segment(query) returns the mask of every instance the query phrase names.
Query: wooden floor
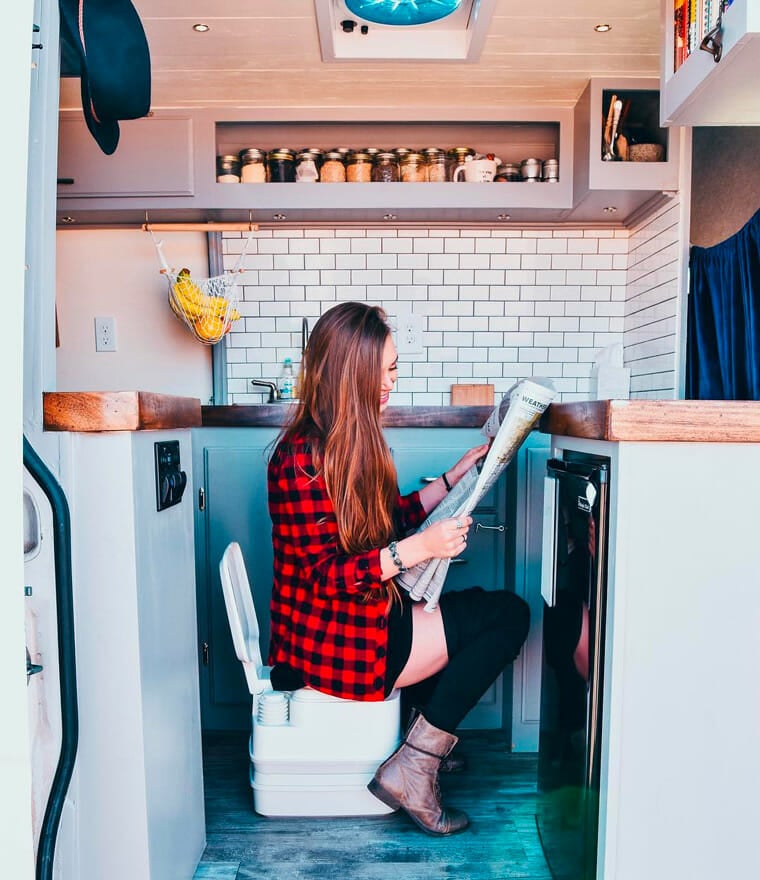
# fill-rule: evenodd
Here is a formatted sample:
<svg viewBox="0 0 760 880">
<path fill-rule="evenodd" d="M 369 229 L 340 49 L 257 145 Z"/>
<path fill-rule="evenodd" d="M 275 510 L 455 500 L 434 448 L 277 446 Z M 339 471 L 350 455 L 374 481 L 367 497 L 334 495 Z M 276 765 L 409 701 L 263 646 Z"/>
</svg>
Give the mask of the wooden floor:
<svg viewBox="0 0 760 880">
<path fill-rule="evenodd" d="M 535 821 L 536 756 L 507 753 L 502 732 L 463 732 L 460 747 L 470 763 L 466 772 L 441 777 L 444 800 L 467 811 L 472 824 L 465 832 L 449 837 L 432 837 L 422 833 L 403 813 L 369 818 L 264 818 L 254 813 L 249 778 L 246 734 L 207 734 L 204 740 L 207 846 L 194 880 L 363 880 L 551 880 L 538 839 Z"/>
</svg>

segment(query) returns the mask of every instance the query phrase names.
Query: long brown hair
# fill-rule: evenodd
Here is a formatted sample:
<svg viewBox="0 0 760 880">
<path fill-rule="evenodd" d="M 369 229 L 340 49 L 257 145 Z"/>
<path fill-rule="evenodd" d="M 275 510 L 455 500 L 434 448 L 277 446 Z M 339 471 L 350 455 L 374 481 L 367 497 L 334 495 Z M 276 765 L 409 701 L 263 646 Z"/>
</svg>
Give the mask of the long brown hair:
<svg viewBox="0 0 760 880">
<path fill-rule="evenodd" d="M 357 302 L 346 302 L 330 308 L 314 325 L 302 361 L 298 387 L 300 403 L 282 437 L 306 436 L 311 442 L 315 465 L 323 475 L 336 515 L 341 546 L 349 554 L 384 546 L 395 535 L 392 514 L 397 492 L 397 476 L 395 466 L 381 427 L 380 401 L 384 347 L 391 332 L 384 311 L 379 307 Z M 388 582 L 388 592 L 394 593 L 392 582 Z"/>
</svg>

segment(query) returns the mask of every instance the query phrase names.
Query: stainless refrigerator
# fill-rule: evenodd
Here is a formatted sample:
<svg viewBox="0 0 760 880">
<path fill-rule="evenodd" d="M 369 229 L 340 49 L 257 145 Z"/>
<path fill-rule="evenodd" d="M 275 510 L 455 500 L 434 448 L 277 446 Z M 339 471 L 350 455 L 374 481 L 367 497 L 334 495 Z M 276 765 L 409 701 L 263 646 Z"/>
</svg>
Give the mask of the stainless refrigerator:
<svg viewBox="0 0 760 880">
<path fill-rule="evenodd" d="M 563 457 L 548 460 L 545 481 L 545 492 L 542 570 L 542 594 L 544 602 L 542 674 L 538 772 L 537 828 L 547 862 L 555 880 L 595 880 L 598 835 L 599 773 L 605 632 L 609 459 L 565 450 Z"/>
</svg>

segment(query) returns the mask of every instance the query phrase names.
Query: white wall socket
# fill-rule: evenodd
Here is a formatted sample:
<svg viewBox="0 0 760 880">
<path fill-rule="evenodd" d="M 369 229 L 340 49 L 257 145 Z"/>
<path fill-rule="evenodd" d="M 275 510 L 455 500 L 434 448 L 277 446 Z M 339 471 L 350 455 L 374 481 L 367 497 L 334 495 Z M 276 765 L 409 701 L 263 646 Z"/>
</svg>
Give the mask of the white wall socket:
<svg viewBox="0 0 760 880">
<path fill-rule="evenodd" d="M 423 353 L 423 329 L 422 316 L 410 312 L 398 314 L 397 347 L 398 352 L 404 354 L 416 354 Z"/>
<path fill-rule="evenodd" d="M 114 317 L 95 317 L 94 321 L 95 327 L 95 348 L 97 352 L 114 352 L 117 350 L 116 329 Z"/>
</svg>

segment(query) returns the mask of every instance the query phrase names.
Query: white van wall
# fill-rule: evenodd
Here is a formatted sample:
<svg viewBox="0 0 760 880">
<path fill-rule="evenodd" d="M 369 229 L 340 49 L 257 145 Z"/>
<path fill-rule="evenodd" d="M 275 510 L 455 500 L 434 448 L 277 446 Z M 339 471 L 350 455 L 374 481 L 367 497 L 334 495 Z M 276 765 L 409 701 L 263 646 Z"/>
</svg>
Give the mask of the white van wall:
<svg viewBox="0 0 760 880">
<path fill-rule="evenodd" d="M 138 390 L 200 398 L 202 404 L 208 403 L 212 393 L 211 348 L 197 341 L 172 313 L 167 301 L 167 280 L 159 273 L 160 265 L 155 247 L 149 234 L 140 230 L 58 230 L 57 235 L 56 304 L 60 345 L 57 349 L 57 391 Z M 205 233 L 168 232 L 159 235 L 168 264 L 177 268 L 188 267 L 195 278 L 208 277 L 208 250 Z M 112 317 L 115 322 L 117 348 L 116 352 L 95 352 L 94 317 Z"/>
</svg>

